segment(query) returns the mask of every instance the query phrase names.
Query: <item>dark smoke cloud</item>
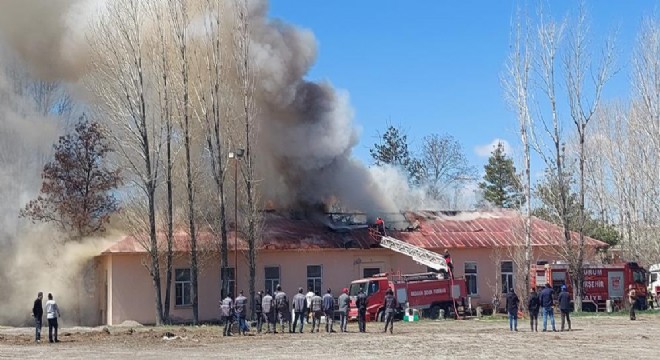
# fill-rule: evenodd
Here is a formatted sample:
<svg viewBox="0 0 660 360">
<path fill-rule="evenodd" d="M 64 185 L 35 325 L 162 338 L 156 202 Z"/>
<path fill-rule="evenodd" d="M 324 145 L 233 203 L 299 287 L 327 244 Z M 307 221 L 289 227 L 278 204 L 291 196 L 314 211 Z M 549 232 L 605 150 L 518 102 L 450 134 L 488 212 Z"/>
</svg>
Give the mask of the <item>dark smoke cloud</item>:
<svg viewBox="0 0 660 360">
<path fill-rule="evenodd" d="M 268 19 L 266 2 L 259 2 L 253 9 L 251 22 L 253 26 L 252 53 L 259 72 L 257 91 L 261 131 L 259 135 L 260 146 L 265 160 L 261 166 L 266 172 L 265 198 L 274 200 L 277 206 L 313 205 L 326 202 L 331 198 L 336 198 L 346 210 L 358 210 L 372 213 L 382 211 L 396 211 L 397 207 L 380 186 L 367 167 L 352 157 L 352 150 L 359 142 L 359 135 L 353 120 L 353 113 L 347 93 L 338 91 L 329 83 L 308 81 L 304 78 L 317 58 L 317 41 L 309 30 L 299 28 L 277 20 Z"/>
</svg>

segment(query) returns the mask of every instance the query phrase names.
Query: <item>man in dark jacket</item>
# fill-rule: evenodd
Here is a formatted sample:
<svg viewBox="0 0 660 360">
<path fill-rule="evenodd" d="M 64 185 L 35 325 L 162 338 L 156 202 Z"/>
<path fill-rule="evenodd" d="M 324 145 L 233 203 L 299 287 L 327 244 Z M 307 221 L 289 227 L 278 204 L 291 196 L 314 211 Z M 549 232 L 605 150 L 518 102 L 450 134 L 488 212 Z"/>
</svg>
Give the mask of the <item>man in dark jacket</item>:
<svg viewBox="0 0 660 360">
<path fill-rule="evenodd" d="M 326 332 L 335 332 L 333 329 L 333 325 L 335 305 L 335 301 L 331 293 L 331 289 L 327 289 L 326 294 L 322 297 L 323 303 L 323 308 L 325 316 L 325 322 Z"/>
<path fill-rule="evenodd" d="M 274 303 L 273 298 L 270 293 L 270 290 L 266 290 L 266 292 L 262 300 L 262 308 L 264 319 L 267 324 L 267 329 L 266 333 L 270 333 L 272 332 L 277 333 L 275 323 L 276 323 L 275 318 L 275 307 Z M 272 330 L 270 329 L 272 325 Z"/>
<path fill-rule="evenodd" d="M 388 289 L 385 296 L 383 305 L 384 309 L 385 321 L 385 328 L 383 332 L 387 332 L 388 326 L 392 335 L 393 329 L 394 313 L 397 305 L 395 297 L 394 297 L 392 289 Z"/>
<path fill-rule="evenodd" d="M 277 319 L 279 322 L 282 332 L 284 332 L 285 326 L 285 322 L 289 328 L 289 332 L 291 332 L 291 327 L 289 303 L 286 293 L 282 291 L 281 285 L 277 285 L 276 292 L 274 298 L 277 315 Z"/>
<path fill-rule="evenodd" d="M 553 331 L 556 331 L 554 315 L 553 306 L 553 290 L 550 284 L 546 282 L 545 288 L 541 292 L 539 297 L 540 305 L 542 309 L 543 313 L 543 332 L 545 332 L 547 328 L 547 318 L 550 318 Z"/>
<path fill-rule="evenodd" d="M 565 327 L 565 320 L 568 324 L 568 331 L 572 330 L 571 329 L 571 323 L 569 314 L 570 312 L 570 307 L 571 301 L 566 285 L 562 285 L 561 289 L 561 293 L 560 293 L 558 298 L 559 306 L 561 314 L 561 331 L 564 331 Z"/>
<path fill-rule="evenodd" d="M 517 328 L 518 311 L 519 303 L 519 298 L 512 287 L 507 294 L 506 299 L 506 305 L 509 321 L 510 331 L 518 331 Z"/>
<path fill-rule="evenodd" d="M 356 301 L 356 305 L 358 312 L 358 317 L 359 331 L 365 334 L 366 330 L 366 312 L 368 303 L 367 296 L 362 288 L 360 288 Z"/>
<path fill-rule="evenodd" d="M 538 319 L 540 304 L 539 297 L 535 289 L 532 287 L 528 300 L 528 304 L 527 304 L 530 316 L 530 321 L 531 331 L 535 331 L 538 332 Z"/>
<path fill-rule="evenodd" d="M 234 306 L 239 328 L 239 334 L 246 335 L 249 328 L 246 321 L 247 303 L 247 299 L 244 295 L 242 290 L 241 290 L 238 297 L 235 300 Z"/>
<path fill-rule="evenodd" d="M 42 323 L 43 317 L 43 308 L 42 303 L 43 293 L 38 291 L 38 295 L 34 302 L 33 307 L 32 313 L 35 320 L 35 342 L 40 343 Z"/>
<path fill-rule="evenodd" d="M 258 291 L 254 299 L 254 305 L 256 317 L 257 325 L 257 332 L 261 334 L 263 322 L 263 318 L 262 299 L 263 293 L 262 291 Z"/>
<path fill-rule="evenodd" d="M 299 321 L 300 323 L 299 328 L 299 332 L 302 333 L 303 331 L 303 326 L 305 322 L 304 316 L 306 309 L 306 297 L 303 293 L 303 289 L 304 288 L 300 287 L 297 294 L 293 297 L 293 306 L 295 315 L 292 327 L 294 333 L 296 331 L 296 327 Z"/>
<path fill-rule="evenodd" d="M 220 311 L 223 322 L 224 320 L 224 325 L 223 336 L 232 336 L 231 332 L 231 328 L 233 317 L 233 302 L 232 298 L 231 293 L 228 293 L 226 298 L 220 302 Z"/>
</svg>

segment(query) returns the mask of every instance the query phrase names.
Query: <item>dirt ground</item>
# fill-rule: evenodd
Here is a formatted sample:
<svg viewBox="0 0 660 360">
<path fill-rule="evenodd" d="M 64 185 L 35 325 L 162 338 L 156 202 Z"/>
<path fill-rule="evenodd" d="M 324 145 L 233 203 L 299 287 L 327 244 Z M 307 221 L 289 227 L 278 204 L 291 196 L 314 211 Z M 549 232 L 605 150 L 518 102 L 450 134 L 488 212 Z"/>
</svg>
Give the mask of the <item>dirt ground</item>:
<svg viewBox="0 0 660 360">
<path fill-rule="evenodd" d="M 657 341 L 660 334 L 660 315 L 639 315 L 637 321 L 630 321 L 624 316 L 574 317 L 572 332 L 531 333 L 527 320 L 522 320 L 517 333 L 508 331 L 508 323 L 503 320 L 424 321 L 412 323 L 395 322 L 394 335 L 380 333 L 382 323 L 368 323 L 366 334 L 357 333 L 357 323 L 349 323 L 349 333 L 327 334 L 323 332 L 310 334 L 307 324 L 304 334 L 261 334 L 245 337 L 222 338 L 220 328 L 216 326 L 188 327 L 154 327 L 66 328 L 60 330 L 60 343 L 50 345 L 47 341 L 47 327 L 42 335 L 46 342 L 37 345 L 33 340 L 33 329 L 0 327 L 0 358 L 49 359 L 97 358 L 110 359 L 138 358 L 143 359 L 221 358 L 284 359 L 325 356 L 336 358 L 366 359 L 379 357 L 384 359 L 403 358 L 414 359 L 467 358 L 471 359 L 516 358 L 572 358 L 578 356 L 583 359 L 608 359 L 631 358 L 627 354 L 634 354 L 634 359 L 657 359 Z M 162 339 L 167 332 L 179 337 L 172 340 Z"/>
</svg>

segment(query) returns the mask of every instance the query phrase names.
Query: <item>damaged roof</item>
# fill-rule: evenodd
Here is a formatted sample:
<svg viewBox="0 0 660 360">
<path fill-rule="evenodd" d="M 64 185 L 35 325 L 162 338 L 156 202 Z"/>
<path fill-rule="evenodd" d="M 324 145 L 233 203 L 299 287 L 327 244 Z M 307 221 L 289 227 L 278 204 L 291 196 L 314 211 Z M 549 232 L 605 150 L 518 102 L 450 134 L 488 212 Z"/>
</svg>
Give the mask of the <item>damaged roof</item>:
<svg viewBox="0 0 660 360">
<path fill-rule="evenodd" d="M 398 220 L 396 224 L 386 224 L 387 235 L 391 236 L 423 248 L 434 249 L 488 248 L 521 245 L 524 240 L 523 219 L 518 212 L 510 210 L 496 210 L 484 212 L 443 212 L 421 211 L 405 213 L 407 226 L 402 226 Z M 327 249 L 360 248 L 364 249 L 377 246 L 378 242 L 365 225 L 347 225 L 307 219 L 296 219 L 276 213 L 265 213 L 261 249 L 302 251 Z M 557 246 L 563 244 L 563 231 L 561 227 L 537 218 L 532 218 L 532 246 Z M 144 253 L 148 243 L 148 237 L 126 236 L 104 251 L 103 254 L 122 253 Z M 201 232 L 198 236 L 198 246 L 200 250 L 215 251 L 219 249 L 219 237 L 210 232 Z M 186 252 L 190 250 L 189 234 L 181 231 L 174 234 L 173 248 L 177 252 Z M 585 236 L 586 246 L 599 248 L 606 247 L 605 243 Z M 228 233 L 228 246 L 230 251 L 234 249 L 234 230 Z M 238 245 L 239 250 L 247 250 L 247 243 L 239 234 Z M 158 239 L 159 246 L 165 249 L 166 243 L 164 234 L 159 232 Z M 572 233 L 573 239 L 578 240 L 578 233 Z"/>
</svg>

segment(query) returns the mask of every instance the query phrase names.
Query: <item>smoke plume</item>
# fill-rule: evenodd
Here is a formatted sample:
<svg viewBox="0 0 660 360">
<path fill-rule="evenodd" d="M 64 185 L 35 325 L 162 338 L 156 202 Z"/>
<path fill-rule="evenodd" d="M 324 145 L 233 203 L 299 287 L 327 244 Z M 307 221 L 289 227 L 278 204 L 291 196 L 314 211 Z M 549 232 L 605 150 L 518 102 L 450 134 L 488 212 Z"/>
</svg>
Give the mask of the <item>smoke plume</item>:
<svg viewBox="0 0 660 360">
<path fill-rule="evenodd" d="M 102 0 L 3 0 L 0 12 L 0 56 L 0 72 L 0 252 L 3 259 L 0 267 L 0 323 L 24 321 L 32 299 L 38 291 L 51 291 L 64 303 L 59 293 L 69 287 L 68 279 L 77 278 L 89 263 L 89 259 L 100 252 L 105 244 L 102 240 L 90 240 L 78 245 L 64 245 L 63 239 L 52 239 L 52 230 L 33 226 L 18 218 L 18 212 L 39 190 L 41 169 L 51 156 L 52 145 L 62 132 L 62 119 L 52 114 L 52 109 L 40 107 L 34 85 L 44 81 L 64 83 L 85 102 L 90 98 L 78 82 L 89 72 L 89 65 L 88 26 Z M 249 2 L 252 62 L 257 70 L 255 94 L 259 132 L 257 138 L 258 177 L 262 180 L 262 201 L 272 201 L 280 208 L 323 205 L 336 200 L 346 211 L 363 211 L 371 215 L 427 205 L 423 193 L 409 188 L 404 175 L 392 168 L 370 168 L 352 156 L 352 149 L 358 144 L 359 134 L 353 120 L 354 114 L 347 92 L 336 90 L 329 81 L 310 81 L 305 78 L 317 58 L 317 42 L 311 31 L 268 18 L 268 3 L 262 0 Z M 21 59 L 20 66 L 7 59 L 15 55 Z"/>
</svg>

